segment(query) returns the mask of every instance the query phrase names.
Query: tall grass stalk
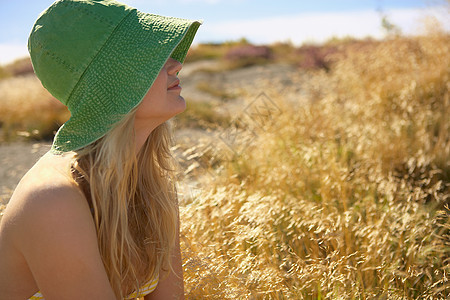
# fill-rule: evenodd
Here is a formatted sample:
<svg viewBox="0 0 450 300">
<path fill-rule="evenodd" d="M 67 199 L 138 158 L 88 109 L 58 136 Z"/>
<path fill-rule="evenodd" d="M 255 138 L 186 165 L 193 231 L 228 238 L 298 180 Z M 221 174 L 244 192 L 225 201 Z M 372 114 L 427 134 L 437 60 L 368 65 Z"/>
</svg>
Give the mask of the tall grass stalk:
<svg viewBox="0 0 450 300">
<path fill-rule="evenodd" d="M 188 299 L 445 299 L 450 296 L 450 221 L 449 217 L 450 161 L 450 108 L 449 95 L 450 37 L 442 36 L 399 38 L 377 44 L 363 52 L 350 48 L 327 73 L 311 73 L 325 88 L 320 94 L 310 93 L 310 98 L 295 104 L 276 96 L 272 98 L 283 111 L 270 125 L 257 129 L 258 137 L 243 153 L 221 164 L 222 172 L 202 188 L 199 194 L 183 201 L 181 212 L 185 279 Z M 309 90 L 318 90 L 313 79 Z M 309 89 L 305 82 L 297 82 Z"/>
</svg>

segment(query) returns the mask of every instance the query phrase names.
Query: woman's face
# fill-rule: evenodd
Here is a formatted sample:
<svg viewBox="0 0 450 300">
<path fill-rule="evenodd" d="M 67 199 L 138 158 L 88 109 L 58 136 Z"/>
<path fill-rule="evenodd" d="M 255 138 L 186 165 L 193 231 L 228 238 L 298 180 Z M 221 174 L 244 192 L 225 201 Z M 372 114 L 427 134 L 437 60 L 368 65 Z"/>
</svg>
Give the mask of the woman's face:
<svg viewBox="0 0 450 300">
<path fill-rule="evenodd" d="M 182 112 L 186 109 L 186 104 L 184 98 L 180 95 L 181 89 L 179 85 L 179 80 L 177 77 L 177 73 L 181 70 L 182 66 L 180 62 L 170 57 L 165 64 L 146 95 L 138 107 L 135 122 L 137 127 L 146 126 L 146 125 L 154 128 L 176 115 Z"/>
</svg>

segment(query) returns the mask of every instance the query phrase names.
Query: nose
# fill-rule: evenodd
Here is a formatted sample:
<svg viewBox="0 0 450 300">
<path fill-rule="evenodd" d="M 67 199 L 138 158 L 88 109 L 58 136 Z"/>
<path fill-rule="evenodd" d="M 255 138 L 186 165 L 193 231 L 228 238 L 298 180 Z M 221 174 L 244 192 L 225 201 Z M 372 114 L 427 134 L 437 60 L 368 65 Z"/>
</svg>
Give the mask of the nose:
<svg viewBox="0 0 450 300">
<path fill-rule="evenodd" d="M 182 64 L 178 61 L 172 58 L 169 58 L 167 62 L 167 70 L 169 75 L 176 75 L 182 68 Z"/>
</svg>

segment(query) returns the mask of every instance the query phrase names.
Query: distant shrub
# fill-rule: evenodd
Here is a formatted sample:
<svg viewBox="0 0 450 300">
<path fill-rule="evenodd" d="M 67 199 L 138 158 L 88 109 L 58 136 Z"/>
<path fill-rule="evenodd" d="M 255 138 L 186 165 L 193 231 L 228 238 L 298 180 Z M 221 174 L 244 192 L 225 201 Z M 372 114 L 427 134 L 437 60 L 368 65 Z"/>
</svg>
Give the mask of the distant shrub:
<svg viewBox="0 0 450 300">
<path fill-rule="evenodd" d="M 270 45 L 259 46 L 251 44 L 248 40 L 242 39 L 235 41 L 229 41 L 222 43 L 207 43 L 201 44 L 191 47 L 185 61 L 186 63 L 203 60 L 218 60 L 222 62 L 225 70 L 270 63 L 285 63 L 290 64 L 302 69 L 310 70 L 319 69 L 330 70 L 332 64 L 341 59 L 345 58 L 349 50 L 354 50 L 369 51 L 380 42 L 370 39 L 359 40 L 348 37 L 343 39 L 334 38 L 321 45 L 315 45 L 307 44 L 300 46 L 296 46 L 291 41 L 283 42 L 277 42 Z"/>
<path fill-rule="evenodd" d="M 231 48 L 236 47 L 247 45 L 250 45 L 249 41 L 245 38 L 241 38 L 241 39 L 233 41 L 228 41 L 221 43 L 202 43 L 191 47 L 188 52 L 186 57 L 185 62 L 192 62 L 202 60 L 207 60 L 222 59 Z"/>
<path fill-rule="evenodd" d="M 202 60 L 218 59 L 222 57 L 224 55 L 225 49 L 223 45 L 222 44 L 208 43 L 204 43 L 206 44 L 201 44 L 191 47 L 188 52 L 186 57 L 185 62 L 192 62 Z"/>
<path fill-rule="evenodd" d="M 242 45 L 234 47 L 227 51 L 224 58 L 231 66 L 236 67 L 245 67 L 253 65 L 263 64 L 268 62 L 273 59 L 272 50 L 267 46 Z"/>
<path fill-rule="evenodd" d="M 19 59 L 9 64 L 4 67 L 7 72 L 12 76 L 17 76 L 22 75 L 33 74 L 34 72 L 31 61 L 32 60 L 28 57 L 24 57 L 26 58 Z"/>
<path fill-rule="evenodd" d="M 257 58 L 270 59 L 272 56 L 271 50 L 270 48 L 266 46 L 261 46 L 247 45 L 245 46 L 240 46 L 233 48 L 229 51 L 226 53 L 225 58 L 230 60 L 248 58 Z"/>
<path fill-rule="evenodd" d="M 333 46 L 324 46 L 306 45 L 297 49 L 296 52 L 300 57 L 299 64 L 298 62 L 299 67 L 306 69 L 322 69 L 329 70 L 332 62 L 330 55 L 334 54 L 338 51 L 337 47 Z"/>
<path fill-rule="evenodd" d="M 289 42 L 277 42 L 275 43 L 274 43 L 269 46 L 272 52 L 273 58 L 273 60 L 277 62 L 281 62 L 291 64 L 296 64 L 298 61 L 298 55 L 296 54 L 296 50 L 297 48 L 293 43 Z"/>
</svg>

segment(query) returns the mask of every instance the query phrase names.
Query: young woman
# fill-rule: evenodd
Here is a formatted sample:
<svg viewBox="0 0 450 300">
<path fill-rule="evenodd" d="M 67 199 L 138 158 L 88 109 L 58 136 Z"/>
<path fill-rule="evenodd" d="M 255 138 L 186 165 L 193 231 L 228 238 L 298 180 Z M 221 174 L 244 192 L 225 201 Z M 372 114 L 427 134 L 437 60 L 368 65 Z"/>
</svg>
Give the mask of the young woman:
<svg viewBox="0 0 450 300">
<path fill-rule="evenodd" d="M 6 209 L 0 223 L 0 299 L 130 299 L 140 297 L 147 299 L 183 299 L 183 285 L 179 239 L 178 213 L 173 160 L 170 151 L 171 135 L 168 120 L 185 109 L 185 101 L 180 95 L 181 88 L 177 76 L 200 22 L 143 13 L 128 6 L 112 0 L 59 0 L 40 15 L 31 32 L 28 45 L 35 73 L 47 89 L 71 110 L 71 118 L 57 132 L 52 147 L 21 180 Z"/>
</svg>

